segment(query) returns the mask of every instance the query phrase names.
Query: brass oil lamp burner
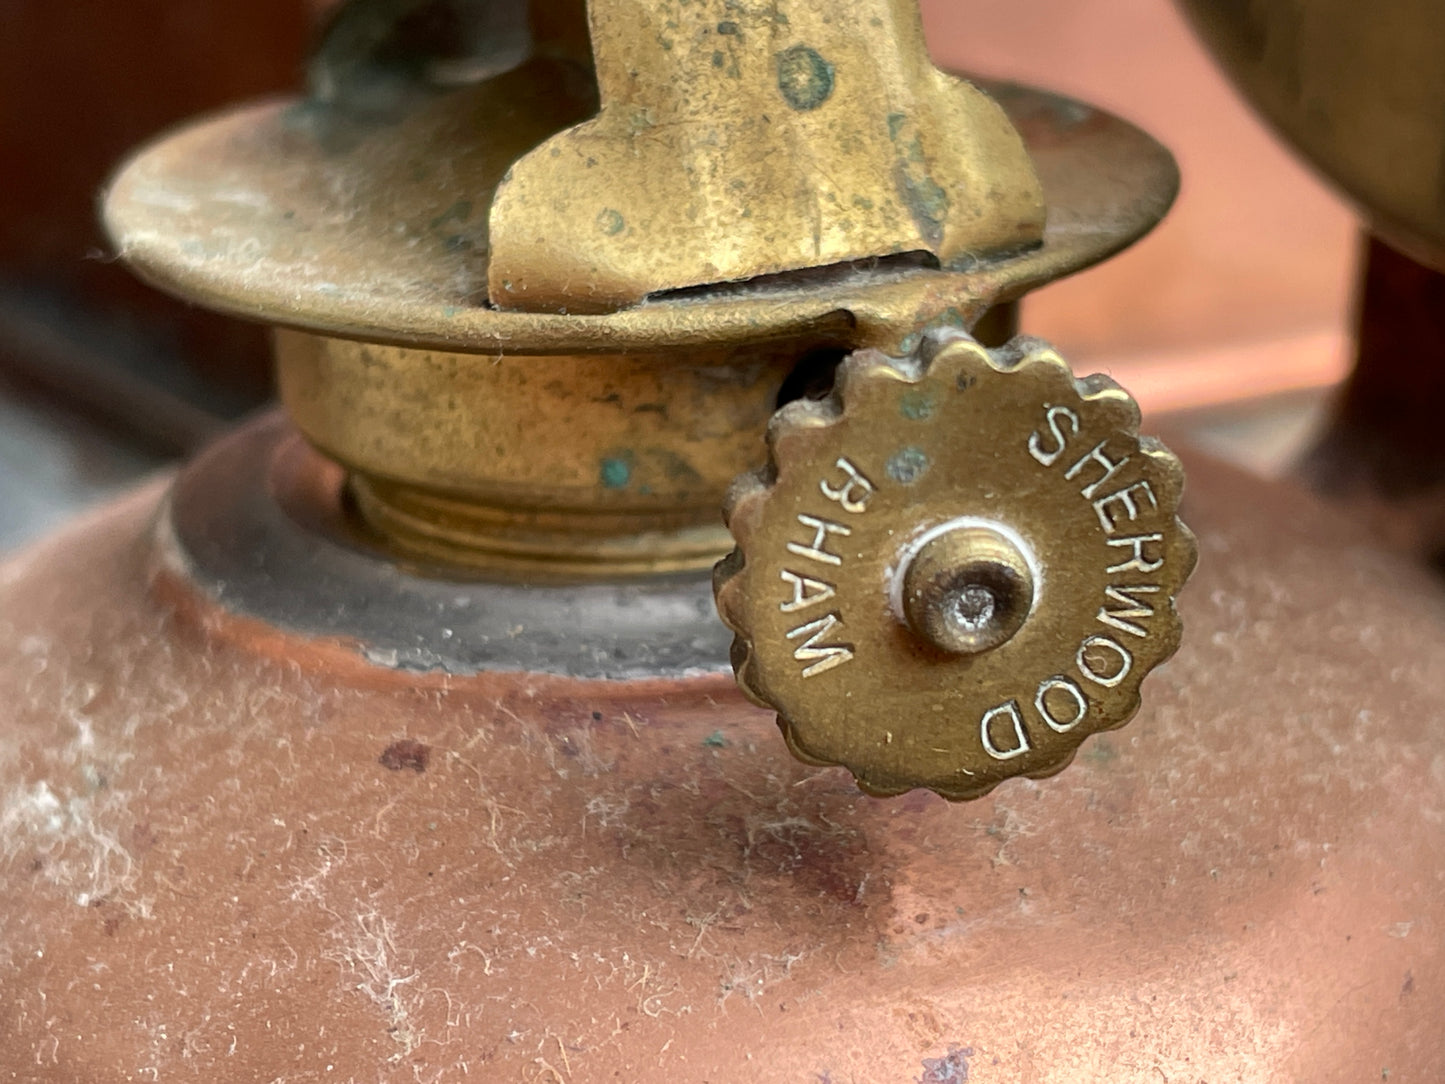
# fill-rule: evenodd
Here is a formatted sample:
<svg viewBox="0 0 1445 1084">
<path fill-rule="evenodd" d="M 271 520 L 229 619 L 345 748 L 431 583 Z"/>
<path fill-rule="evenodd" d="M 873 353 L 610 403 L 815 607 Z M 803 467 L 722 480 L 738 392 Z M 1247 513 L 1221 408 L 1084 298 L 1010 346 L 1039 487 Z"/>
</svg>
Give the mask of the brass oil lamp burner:
<svg viewBox="0 0 1445 1084">
<path fill-rule="evenodd" d="M 4 968 L 0 1061 L 28 1079 L 714 1081 L 1339 1080 L 1439 1066 L 1439 770 L 1432 737 L 1443 665 L 1439 590 L 1308 498 L 1191 458 L 1190 531 L 1178 520 L 1185 471 L 1110 378 L 1078 374 L 1044 342 L 1010 336 L 1015 300 L 1126 248 L 1163 218 L 1178 188 L 1170 154 L 1123 120 L 1042 91 L 940 73 L 928 60 L 914 0 L 538 0 L 464 5 L 418 39 L 416 3 L 351 3 L 333 14 L 304 99 L 246 106 L 165 136 L 121 168 L 104 207 L 120 255 L 146 279 L 199 303 L 274 326 L 282 409 L 238 430 L 181 470 L 1 568 L 0 961 Z"/>
</svg>

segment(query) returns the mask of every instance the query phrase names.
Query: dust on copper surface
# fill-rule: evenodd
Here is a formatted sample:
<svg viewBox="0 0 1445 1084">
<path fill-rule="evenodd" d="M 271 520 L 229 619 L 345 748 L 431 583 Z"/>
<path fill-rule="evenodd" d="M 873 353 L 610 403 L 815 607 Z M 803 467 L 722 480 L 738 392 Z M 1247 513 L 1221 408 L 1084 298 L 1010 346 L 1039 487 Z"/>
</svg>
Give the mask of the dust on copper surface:
<svg viewBox="0 0 1445 1084">
<path fill-rule="evenodd" d="M 1011 785 L 977 805 L 956 809 L 922 795 L 885 803 L 860 797 L 842 774 L 793 766 L 763 712 L 690 696 L 686 682 L 658 694 L 543 696 L 528 681 L 367 684 L 317 666 L 270 660 L 207 640 L 147 601 L 144 536 L 160 491 L 151 490 L 0 568 L 0 1065 L 36 1065 L 36 1080 L 122 1079 L 140 1068 L 232 1079 L 307 1080 L 291 1060 L 300 1043 L 338 1078 L 373 1079 L 380 1064 L 409 1079 L 639 1080 L 713 1063 L 744 1083 L 782 1065 L 796 1079 L 912 1079 L 966 1038 L 975 1078 L 1014 1079 L 1022 1034 L 1036 1063 L 1128 1084 L 1171 1078 L 1329 1079 L 1341 1053 L 1437 1032 L 1430 930 L 1443 919 L 1427 856 L 1438 852 L 1441 656 L 1439 591 L 1304 501 L 1195 464 L 1193 499 L 1205 555 L 1198 587 L 1186 595 L 1187 649 L 1152 681 L 1148 713 L 1131 733 L 1056 781 Z M 430 769 L 403 787 L 375 762 L 400 733 L 431 748 Z M 59 1012 L 77 1023 L 60 1033 L 48 1023 Z"/>
</svg>

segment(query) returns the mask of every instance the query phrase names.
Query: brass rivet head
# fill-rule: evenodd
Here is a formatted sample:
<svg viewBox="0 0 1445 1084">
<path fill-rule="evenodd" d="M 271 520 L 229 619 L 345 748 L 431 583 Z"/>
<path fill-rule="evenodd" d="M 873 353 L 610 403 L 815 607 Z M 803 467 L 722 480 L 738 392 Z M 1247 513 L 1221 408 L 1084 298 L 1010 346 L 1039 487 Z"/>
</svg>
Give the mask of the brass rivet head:
<svg viewBox="0 0 1445 1084">
<path fill-rule="evenodd" d="M 996 528 L 978 525 L 957 525 L 928 538 L 903 568 L 902 609 L 906 624 L 916 635 L 945 653 L 975 656 L 1003 646 L 1019 632 L 1034 607 L 1036 580 L 1021 547 Z"/>
</svg>

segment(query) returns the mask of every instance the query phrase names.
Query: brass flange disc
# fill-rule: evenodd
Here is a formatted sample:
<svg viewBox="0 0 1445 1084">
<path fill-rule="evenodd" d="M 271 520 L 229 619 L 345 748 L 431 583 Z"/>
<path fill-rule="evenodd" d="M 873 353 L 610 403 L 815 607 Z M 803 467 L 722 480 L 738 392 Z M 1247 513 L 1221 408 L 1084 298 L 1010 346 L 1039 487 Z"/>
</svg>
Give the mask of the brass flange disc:
<svg viewBox="0 0 1445 1084">
<path fill-rule="evenodd" d="M 919 355 L 899 361 L 869 350 L 846 360 L 831 399 L 793 403 L 778 414 L 770 433 L 772 467 L 737 483 L 727 513 L 739 549 L 718 568 L 719 613 L 737 634 L 734 660 L 741 684 L 757 702 L 775 708 L 792 751 L 808 762 L 849 767 L 866 791 L 883 796 L 925 786 L 951 799 L 976 798 L 1013 776 L 1046 777 L 1066 768 L 1087 736 L 1124 725 L 1138 710 L 1143 678 L 1177 649 L 1182 631 L 1173 600 L 1196 564 L 1196 542 L 1176 516 L 1184 482 L 1179 461 L 1157 441 L 1138 435 L 1139 408 L 1105 376 L 1077 380 L 1057 353 L 1030 339 L 993 353 L 958 333 L 930 338 Z M 911 592 L 933 592 L 920 613 Z"/>
<path fill-rule="evenodd" d="M 1020 131 L 1043 186 L 1048 221 L 1042 246 L 1011 257 L 938 268 L 891 263 L 837 268 L 662 297 L 603 316 L 503 311 L 487 295 L 487 209 L 508 163 L 546 135 L 578 120 L 580 105 L 555 93 L 558 77 L 519 71 L 429 102 L 408 118 L 370 124 L 350 118 L 341 128 L 317 102 L 274 102 L 250 106 L 183 128 L 135 155 L 114 180 L 105 203 L 105 222 L 120 254 L 142 277 L 180 296 L 235 315 L 340 337 L 465 352 L 602 353 L 789 340 L 897 348 L 899 337 L 953 309 L 952 323 L 967 327 L 987 308 L 1096 263 L 1129 246 L 1160 222 L 1178 192 L 1178 171 L 1169 152 L 1137 128 L 1087 105 L 1036 90 L 984 83 Z"/>
</svg>

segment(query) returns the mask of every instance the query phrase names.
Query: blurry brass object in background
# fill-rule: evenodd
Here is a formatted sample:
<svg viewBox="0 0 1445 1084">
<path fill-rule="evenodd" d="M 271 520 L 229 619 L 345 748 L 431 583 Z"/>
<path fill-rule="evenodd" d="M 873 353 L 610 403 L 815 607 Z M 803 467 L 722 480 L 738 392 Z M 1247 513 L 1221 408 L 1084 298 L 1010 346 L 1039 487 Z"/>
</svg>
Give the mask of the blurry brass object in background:
<svg viewBox="0 0 1445 1084">
<path fill-rule="evenodd" d="M 1350 0 L 1179 0 L 1204 39 L 1248 98 L 1280 132 L 1366 212 L 1374 229 L 1390 243 L 1421 262 L 1445 271 L 1445 5 L 1438 0 L 1383 0 L 1374 4 Z"/>
<path fill-rule="evenodd" d="M 1445 567 L 1445 451 L 1438 438 L 1438 405 L 1445 392 L 1445 5 L 1438 0 L 1385 0 L 1374 5 L 1338 0 L 1180 0 L 1237 85 L 1288 140 L 1360 206 L 1374 235 L 1366 246 L 1357 311 L 1355 368 L 1338 397 L 1328 426 L 1303 465 L 1303 474 L 1318 490 L 1345 501 L 1389 543 Z"/>
</svg>

